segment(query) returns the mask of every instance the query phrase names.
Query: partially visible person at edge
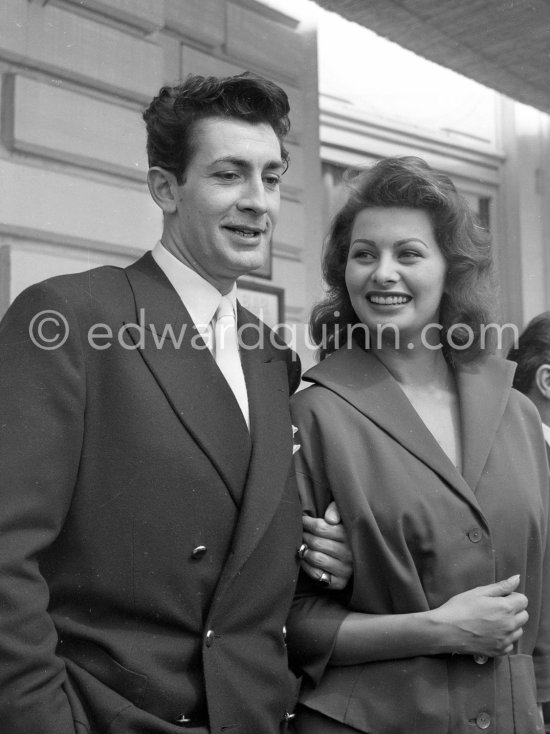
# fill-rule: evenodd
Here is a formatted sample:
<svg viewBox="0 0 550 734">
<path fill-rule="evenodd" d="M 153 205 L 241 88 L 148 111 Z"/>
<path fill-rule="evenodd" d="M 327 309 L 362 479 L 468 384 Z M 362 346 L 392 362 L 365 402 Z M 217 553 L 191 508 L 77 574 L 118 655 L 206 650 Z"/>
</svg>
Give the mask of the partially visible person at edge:
<svg viewBox="0 0 550 734">
<path fill-rule="evenodd" d="M 298 357 L 236 299 L 235 280 L 263 264 L 279 213 L 280 180 L 289 159 L 283 143 L 289 128 L 287 94 L 262 77 L 246 75 L 226 78 L 191 76 L 182 85 L 162 88 L 144 114 L 148 132 L 149 190 L 164 216 L 161 241 L 128 268 L 108 267 L 50 279 L 29 288 L 17 298 L 0 325 L 0 730 L 6 734 L 174 734 L 184 729 L 190 733 L 277 734 L 289 728 L 298 683 L 288 668 L 283 626 L 294 594 L 302 532 L 300 502 L 292 471 L 293 440 L 288 398 L 301 378 Z M 316 541 L 308 534 L 310 573 L 341 588 L 351 572 L 342 527 L 310 517 L 308 527 L 321 535 Z"/>
<path fill-rule="evenodd" d="M 514 365 L 491 354 L 490 344 L 482 342 L 483 326 L 493 323 L 495 290 L 490 237 L 479 225 L 449 178 L 415 157 L 385 159 L 351 179 L 347 200 L 334 218 L 323 261 L 328 297 L 314 309 L 310 326 L 323 360 L 304 375 L 313 385 L 292 398 L 292 413 L 301 446 L 295 467 L 303 503 L 312 513 L 320 513 L 335 499 L 352 545 L 355 571 L 352 588 L 337 600 L 302 579 L 288 624 L 290 662 L 305 678 L 296 720 L 298 734 L 339 734 L 347 731 L 374 734 L 469 734 L 482 730 L 499 734 L 532 734 L 543 731 L 539 703 L 550 698 L 550 620 L 548 562 L 548 468 L 539 417 L 532 403 L 512 388 Z"/>
<path fill-rule="evenodd" d="M 517 345 L 512 347 L 508 353 L 507 358 L 517 363 L 513 386 L 532 400 L 538 410 L 542 423 L 542 427 L 545 439 L 547 454 L 550 462 L 550 310 L 533 318 L 526 327 L 520 336 Z M 544 703 L 543 710 L 547 733 L 550 732 L 550 703 Z"/>
<path fill-rule="evenodd" d="M 514 388 L 526 395 L 536 406 L 540 416 L 549 457 L 550 459 L 550 310 L 533 318 L 525 328 L 518 340 L 517 345 L 510 348 L 507 358 L 517 363 L 513 384 Z"/>
</svg>

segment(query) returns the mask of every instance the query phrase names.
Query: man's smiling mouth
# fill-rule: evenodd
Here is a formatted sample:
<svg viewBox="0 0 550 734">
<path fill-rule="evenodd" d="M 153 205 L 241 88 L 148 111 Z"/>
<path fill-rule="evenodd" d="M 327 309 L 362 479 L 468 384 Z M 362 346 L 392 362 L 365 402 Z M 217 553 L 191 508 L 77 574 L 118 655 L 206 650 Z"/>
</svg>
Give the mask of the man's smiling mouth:
<svg viewBox="0 0 550 734">
<path fill-rule="evenodd" d="M 248 227 L 228 226 L 227 229 L 236 234 L 243 237 L 248 238 L 253 238 L 263 234 L 264 230 L 260 228 Z"/>
</svg>

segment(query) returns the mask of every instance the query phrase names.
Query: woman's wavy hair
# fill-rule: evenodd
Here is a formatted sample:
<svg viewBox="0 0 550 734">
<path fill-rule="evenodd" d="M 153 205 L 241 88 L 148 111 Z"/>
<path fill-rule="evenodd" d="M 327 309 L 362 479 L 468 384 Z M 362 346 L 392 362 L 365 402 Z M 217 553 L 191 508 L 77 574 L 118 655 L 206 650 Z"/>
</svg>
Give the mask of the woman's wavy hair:
<svg viewBox="0 0 550 734">
<path fill-rule="evenodd" d="M 492 323 L 496 310 L 496 288 L 490 234 L 477 221 L 475 216 L 448 176 L 433 169 L 421 158 L 409 156 L 384 158 L 370 168 L 346 172 L 344 180 L 349 192 L 347 199 L 333 219 L 325 245 L 323 257 L 323 276 L 328 287 L 326 298 L 313 308 L 310 323 L 311 335 L 322 359 L 334 351 L 342 341 L 342 334 L 359 321 L 351 304 L 345 281 L 345 273 L 353 225 L 358 212 L 370 207 L 403 207 L 420 209 L 427 212 L 432 222 L 436 240 L 447 263 L 446 285 L 440 308 L 441 336 L 442 349 L 448 362 L 452 364 L 471 361 L 483 351 L 494 352 L 494 329 L 483 330 L 482 325 Z M 452 332 L 452 339 L 447 338 L 449 329 L 456 324 Z"/>
<path fill-rule="evenodd" d="M 220 78 L 190 75 L 179 85 L 162 87 L 143 114 L 147 132 L 147 150 L 149 167 L 158 166 L 173 173 L 179 184 L 183 182 L 186 168 L 194 152 L 196 122 L 203 119 L 216 117 L 241 120 L 254 124 L 265 123 L 271 126 L 279 140 L 283 162 L 288 166 L 289 155 L 284 146 L 284 140 L 290 129 L 288 97 L 284 90 L 274 83 L 256 74 L 245 72 L 238 75 Z"/>
</svg>

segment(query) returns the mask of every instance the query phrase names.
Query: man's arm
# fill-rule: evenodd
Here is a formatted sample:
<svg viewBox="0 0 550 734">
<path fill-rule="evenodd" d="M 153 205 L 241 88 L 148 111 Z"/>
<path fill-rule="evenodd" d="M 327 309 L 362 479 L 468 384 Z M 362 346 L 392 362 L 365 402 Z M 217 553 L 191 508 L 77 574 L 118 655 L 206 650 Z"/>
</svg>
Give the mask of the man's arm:
<svg viewBox="0 0 550 734">
<path fill-rule="evenodd" d="M 56 654 L 57 633 L 48 611 L 50 589 L 40 570 L 39 558 L 60 533 L 69 508 L 79 464 L 85 396 L 82 355 L 69 305 L 42 286 L 35 286 L 16 300 L 0 326 L 0 564 L 0 729 L 11 734 L 76 734 L 72 714 L 63 686 L 66 679 L 64 663 Z M 73 331 L 63 348 L 50 350 L 56 329 L 55 314 L 61 314 L 68 322 L 59 321 L 59 326 Z"/>
</svg>

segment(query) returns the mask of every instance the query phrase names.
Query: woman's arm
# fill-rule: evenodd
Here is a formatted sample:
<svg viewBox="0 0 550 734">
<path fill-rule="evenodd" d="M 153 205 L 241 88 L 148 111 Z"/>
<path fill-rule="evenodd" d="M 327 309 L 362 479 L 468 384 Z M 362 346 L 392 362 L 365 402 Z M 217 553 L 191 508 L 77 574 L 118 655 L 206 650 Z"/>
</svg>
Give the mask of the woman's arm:
<svg viewBox="0 0 550 734">
<path fill-rule="evenodd" d="M 519 582 L 519 575 L 497 583 L 472 589 L 455 596 L 438 608 L 424 612 L 389 615 L 375 615 L 351 612 L 345 616 L 338 630 L 330 662 L 335 665 L 350 665 L 382 660 L 420 656 L 457 653 L 493 657 L 511 652 L 514 642 L 522 635 L 522 628 L 528 620 L 527 597 L 515 591 Z"/>
</svg>

